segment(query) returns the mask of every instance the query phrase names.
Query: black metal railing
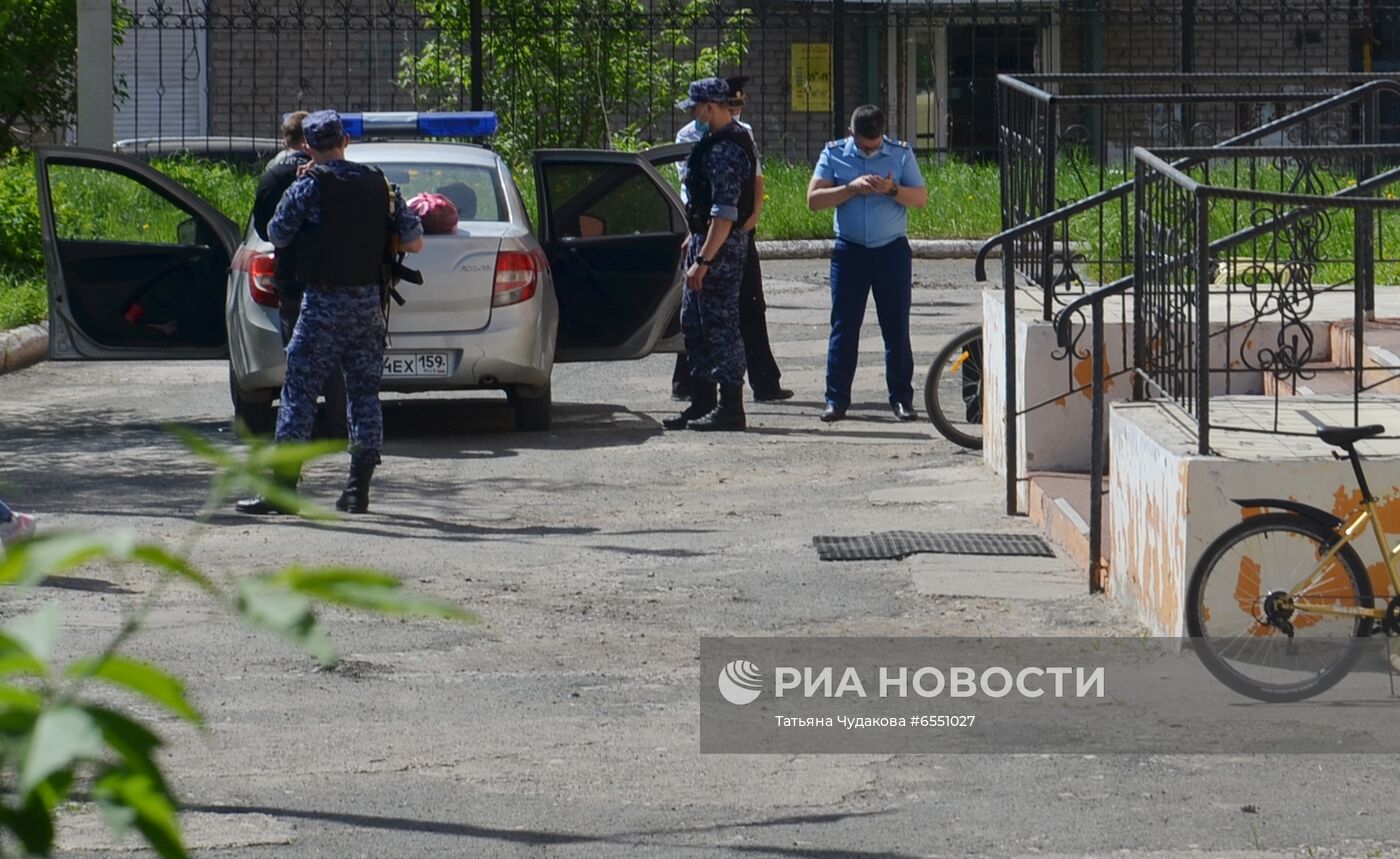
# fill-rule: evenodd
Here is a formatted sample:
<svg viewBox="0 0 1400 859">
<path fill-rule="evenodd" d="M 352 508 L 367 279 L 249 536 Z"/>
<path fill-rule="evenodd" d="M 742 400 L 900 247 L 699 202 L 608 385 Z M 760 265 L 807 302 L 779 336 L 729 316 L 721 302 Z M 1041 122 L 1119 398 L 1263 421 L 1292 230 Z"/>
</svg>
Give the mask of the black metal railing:
<svg viewBox="0 0 1400 859">
<path fill-rule="evenodd" d="M 998 235 L 984 245 L 983 256 L 995 248 L 1012 250 L 1018 272 L 1037 293 L 1044 321 L 1052 319 L 1056 307 L 1095 284 L 1107 283 L 1131 269 L 1132 229 L 1126 189 L 1132 185 L 1131 151 L 1134 147 L 1207 146 L 1230 140 L 1365 81 L 1389 79 L 1381 75 L 1282 73 L 1003 75 L 998 76 L 999 143 L 1002 172 L 1002 229 L 1006 231 L 1067 205 L 1109 190 L 1119 191 L 1074 220 L 1062 219 L 1010 240 Z M 1280 133 L 1299 145 L 1351 142 L 1361 136 L 1354 117 L 1341 111 L 1317 115 L 1307 122 L 1290 124 Z M 1386 124 L 1378 129 L 1383 135 L 1398 130 Z"/>
<path fill-rule="evenodd" d="M 1374 308 L 1374 287 L 1387 211 L 1400 209 L 1393 187 L 1400 178 L 1400 145 L 1384 144 L 1335 147 L 1223 147 L 1205 153 L 1198 150 L 1137 151 L 1138 259 L 1134 323 L 1137 346 L 1135 373 L 1142 381 L 1146 397 L 1169 400 L 1194 422 L 1198 453 L 1210 454 L 1212 429 L 1304 436 L 1280 425 L 1278 404 L 1286 391 L 1326 373 L 1348 375 L 1353 422 L 1359 420 L 1360 396 L 1390 378 L 1366 381 L 1364 360 L 1347 366 L 1326 365 L 1309 323 L 1321 318 L 1330 323 L 1336 316 L 1318 311 L 1327 295 L 1350 294 L 1348 321 L 1355 343 L 1364 345 L 1366 320 Z M 1211 396 L 1255 392 L 1236 381 L 1268 378 L 1274 406 L 1270 424 L 1234 424 L 1211 417 Z M 1176 167 L 1164 160 L 1186 155 L 1199 159 L 1192 167 Z"/>
<path fill-rule="evenodd" d="M 1035 403 L 1020 404 L 1015 386 L 1008 381 L 1016 378 L 1017 348 L 1014 336 L 1005 336 L 1003 363 L 1005 423 L 1003 438 L 1008 513 L 1017 513 L 1019 481 L 1017 417 L 1049 405 L 1089 387 L 1075 376 L 1075 363 L 1088 358 L 1095 367 L 1105 358 L 1082 347 L 1083 316 L 1094 303 L 1118 298 L 1123 320 L 1131 317 L 1127 296 L 1132 287 L 1133 242 L 1121 237 L 1133 235 L 1131 195 L 1135 183 L 1129 178 L 1007 229 L 982 245 L 975 263 L 975 278 L 986 281 L 986 261 L 994 250 L 1002 251 L 1002 286 L 1005 331 L 1015 332 L 1017 293 L 1023 290 L 1043 315 L 1068 302 L 1055 318 L 1063 322 L 1060 349 L 1050 357 L 1064 366 L 1067 387 Z M 1378 77 L 1353 88 L 1303 106 L 1219 142 L 1224 147 L 1280 140 L 1307 143 L 1357 134 L 1362 142 L 1374 142 L 1380 136 L 1382 110 L 1400 110 L 1400 86 L 1388 78 Z M 1158 96 L 1143 92 L 1122 103 L 1169 103 L 1180 96 L 1181 80 L 1198 86 L 1200 76 L 1145 75 L 1140 86 L 1171 84 L 1171 91 Z M 1307 76 L 1282 76 L 1312 94 L 1348 79 L 1344 76 L 1321 75 L 1309 84 Z M 1031 171 L 1043 189 L 1057 187 L 1055 173 L 1060 161 L 1047 159 Z M 1090 258 L 1070 241 L 1074 225 L 1089 220 L 1084 236 Z M 1036 88 L 1004 79 L 1010 90 L 1029 97 Z M 1244 93 L 1240 104 L 1272 97 L 1267 93 Z M 1131 354 L 1127 328 L 1120 329 L 1122 354 Z M 1032 184 L 1003 178 L 1004 192 Z M 1037 102 L 1053 105 L 1059 97 L 1041 90 Z M 1296 92 L 1281 93 L 1277 104 L 1289 104 Z M 1239 79 L 1269 80 L 1268 75 L 1241 75 Z M 1041 153 L 1058 149 L 1058 144 L 1041 144 Z M 1040 127 L 1047 136 L 1052 127 L 1047 119 Z M 1076 266 L 1089 272 L 1091 281 L 1079 275 Z M 1114 102 L 1128 98 L 1120 94 L 1113 96 Z M 1013 139 L 1027 135 L 1012 130 Z M 1042 199 L 1048 199 L 1051 192 L 1044 189 Z M 1003 170 L 1016 173 L 1015 165 Z"/>
<path fill-rule="evenodd" d="M 1106 382 L 1131 373 L 1134 399 L 1146 399 L 1150 388 L 1197 416 L 1198 448 L 1209 450 L 1211 377 L 1222 377 L 1225 394 L 1242 373 L 1230 365 L 1238 344 L 1252 344 L 1259 322 L 1270 312 L 1278 318 L 1274 346 L 1239 349 L 1238 361 L 1243 373 L 1274 376 L 1274 431 L 1278 432 L 1278 398 L 1283 388 L 1314 373 L 1311 330 L 1302 323 L 1320 291 L 1310 284 L 1322 265 L 1334 268 L 1324 292 L 1353 292 L 1353 419 L 1358 419 L 1360 395 L 1391 379 L 1364 381 L 1364 320 L 1374 312 L 1377 267 L 1389 262 L 1391 278 L 1400 274 L 1385 250 L 1387 231 L 1382 213 L 1395 208 L 1389 187 L 1400 178 L 1400 169 L 1384 163 L 1400 155 L 1393 146 L 1363 145 L 1340 148 L 1221 147 L 1143 152 L 1139 164 L 1163 165 L 1186 179 L 1167 187 L 1161 170 L 1134 179 L 1134 211 L 1138 213 L 1133 273 L 1070 302 L 1055 318 L 1060 347 L 1076 352 L 1085 313 L 1091 316 L 1088 356 L 1091 368 L 1090 495 L 1090 578 L 1092 590 L 1101 578 L 1103 517 L 1101 488 L 1106 468 Z M 1335 203 L 1350 212 L 1354 236 L 1350 261 L 1334 249 L 1330 259 L 1322 251 L 1332 224 L 1315 208 L 1297 201 L 1316 202 L 1317 195 L 1258 190 L 1261 176 L 1281 187 L 1326 192 L 1323 204 Z M 1305 116 L 1351 104 L 1360 106 L 1363 133 L 1374 136 L 1383 98 L 1400 96 L 1400 83 L 1373 82 L 1299 112 Z M 1110 375 L 1106 370 L 1105 303 L 1114 299 L 1131 308 L 1132 344 L 1127 365 Z M 1228 190 L 1216 199 L 1225 214 L 1211 222 L 1210 212 L 1189 211 L 1185 194 L 1203 185 L 1187 173 L 1195 165 L 1203 179 L 1227 182 Z M 1221 281 L 1225 320 L 1210 331 L 1210 289 L 1194 293 L 1195 284 Z M 1267 203 L 1293 202 L 1291 208 L 1271 212 L 1258 206 L 1260 193 L 1275 195 Z M 1264 241 L 1279 238 L 1281 230 L 1292 230 L 1297 238 L 1282 245 Z M 1249 314 L 1235 313 L 1239 295 L 1248 296 Z M 1334 160 L 1349 158 L 1350 171 L 1333 170 Z M 1285 265 L 1278 252 L 1283 246 L 1292 250 Z M 1276 169 L 1292 159 L 1294 170 Z M 1225 357 L 1212 363 L 1212 349 Z M 1258 170 L 1262 159 L 1273 169 Z"/>
</svg>

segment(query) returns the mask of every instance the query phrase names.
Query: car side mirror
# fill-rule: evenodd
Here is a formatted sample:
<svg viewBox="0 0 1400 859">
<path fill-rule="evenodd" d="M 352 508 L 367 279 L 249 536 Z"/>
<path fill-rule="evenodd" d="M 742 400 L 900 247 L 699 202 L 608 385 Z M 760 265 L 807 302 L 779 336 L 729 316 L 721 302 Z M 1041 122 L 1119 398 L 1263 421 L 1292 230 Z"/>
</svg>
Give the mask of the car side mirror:
<svg viewBox="0 0 1400 859">
<path fill-rule="evenodd" d="M 198 244 L 198 226 L 197 219 L 193 217 L 189 217 L 180 222 L 177 227 L 176 235 L 178 243 L 182 245 L 194 245 Z"/>
<path fill-rule="evenodd" d="M 607 220 L 591 214 L 579 214 L 579 238 L 590 238 L 603 236 L 607 234 Z"/>
</svg>

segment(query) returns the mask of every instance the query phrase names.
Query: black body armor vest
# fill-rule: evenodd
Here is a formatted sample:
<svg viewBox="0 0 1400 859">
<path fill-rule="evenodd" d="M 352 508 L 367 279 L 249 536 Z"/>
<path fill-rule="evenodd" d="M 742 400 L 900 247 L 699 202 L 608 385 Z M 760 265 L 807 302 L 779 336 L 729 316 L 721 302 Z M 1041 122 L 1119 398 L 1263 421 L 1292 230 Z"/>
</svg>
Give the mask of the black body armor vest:
<svg viewBox="0 0 1400 859">
<path fill-rule="evenodd" d="M 327 286 L 360 286 L 380 283 L 384 255 L 391 229 L 389 192 L 385 177 L 376 167 L 355 178 L 342 178 L 322 164 L 309 173 L 317 183 L 321 196 L 321 222 L 318 228 L 301 231 L 295 241 L 296 281 Z"/>
<path fill-rule="evenodd" d="M 685 183 L 688 198 L 687 209 L 688 226 L 692 233 L 705 235 L 711 220 L 710 211 L 713 205 L 713 187 L 705 167 L 705 157 L 717 143 L 727 141 L 738 145 L 749 158 L 748 176 L 742 186 L 738 205 L 739 213 L 737 225 L 745 223 L 753 213 L 757 159 L 753 141 L 749 133 L 735 122 L 722 129 L 708 135 L 695 144 L 687 162 L 687 172 Z"/>
</svg>

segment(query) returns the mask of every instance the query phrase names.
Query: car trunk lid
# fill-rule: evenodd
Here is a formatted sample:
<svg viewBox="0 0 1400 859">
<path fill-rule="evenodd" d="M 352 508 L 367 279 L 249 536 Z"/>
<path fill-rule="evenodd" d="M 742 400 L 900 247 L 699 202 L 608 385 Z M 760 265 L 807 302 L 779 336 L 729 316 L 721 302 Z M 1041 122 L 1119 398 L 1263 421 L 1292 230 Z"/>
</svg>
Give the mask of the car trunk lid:
<svg viewBox="0 0 1400 859">
<path fill-rule="evenodd" d="M 404 265 L 422 272 L 424 284 L 400 283 L 398 289 L 407 302 L 402 306 L 395 306 L 390 317 L 390 333 L 458 332 L 479 330 L 489 325 L 497 254 L 501 247 L 503 235 L 511 226 L 504 223 L 461 222 L 454 234 L 425 235 L 423 250 L 405 257 Z"/>
</svg>

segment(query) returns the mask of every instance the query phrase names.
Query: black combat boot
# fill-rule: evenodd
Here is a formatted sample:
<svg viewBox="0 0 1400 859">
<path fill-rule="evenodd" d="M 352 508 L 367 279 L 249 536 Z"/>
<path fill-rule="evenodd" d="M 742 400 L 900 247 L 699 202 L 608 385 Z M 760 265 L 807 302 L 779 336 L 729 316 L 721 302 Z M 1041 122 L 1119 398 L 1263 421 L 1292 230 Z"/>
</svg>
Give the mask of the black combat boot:
<svg viewBox="0 0 1400 859">
<path fill-rule="evenodd" d="M 663 426 L 667 429 L 685 429 L 691 422 L 708 414 L 716 407 L 718 401 L 716 385 L 713 381 L 696 377 L 690 377 L 690 405 L 678 416 L 663 420 Z"/>
<path fill-rule="evenodd" d="M 254 515 L 263 515 L 281 513 L 293 513 L 297 512 L 295 507 L 286 506 L 264 495 L 259 495 L 236 502 L 235 507 L 237 512 Z M 300 465 L 274 474 L 273 481 L 288 492 L 293 494 L 297 491 L 300 475 Z"/>
<path fill-rule="evenodd" d="M 369 511 L 369 486 L 376 464 L 367 458 L 352 456 L 349 476 L 344 490 L 335 505 L 338 510 L 355 514 L 362 514 Z"/>
<path fill-rule="evenodd" d="M 688 427 L 693 430 L 702 431 L 738 431 L 746 428 L 746 420 L 743 405 L 743 385 L 721 385 L 718 405 L 705 416 L 689 421 Z"/>
</svg>

